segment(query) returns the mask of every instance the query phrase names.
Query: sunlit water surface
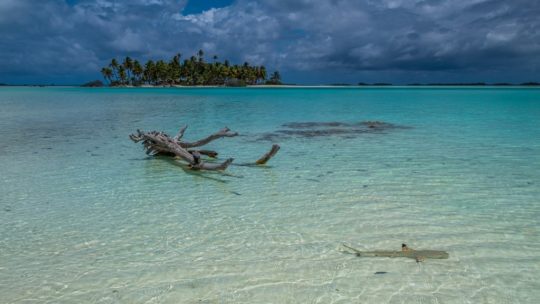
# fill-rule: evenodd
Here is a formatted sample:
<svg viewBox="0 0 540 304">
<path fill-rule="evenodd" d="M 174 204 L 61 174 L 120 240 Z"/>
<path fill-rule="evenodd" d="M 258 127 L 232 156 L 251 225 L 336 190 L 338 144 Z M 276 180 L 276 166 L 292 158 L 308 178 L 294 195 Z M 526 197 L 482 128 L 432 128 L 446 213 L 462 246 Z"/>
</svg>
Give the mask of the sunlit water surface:
<svg viewBox="0 0 540 304">
<path fill-rule="evenodd" d="M 540 296 L 540 89 L 503 88 L 219 89 L 91 89 L 69 88 L 1 88 L 0 99 L 0 303 L 534 303 Z M 231 166 L 225 173 L 193 173 L 174 160 L 147 157 L 141 146 L 130 141 L 128 135 L 137 129 L 162 130 L 174 135 L 183 124 L 188 124 L 185 140 L 197 140 L 227 125 L 242 135 L 213 142 L 206 148 L 218 150 L 221 159 L 234 156 L 236 163 L 253 162 L 275 142 L 283 148 L 266 167 Z M 342 242 L 363 250 L 398 250 L 403 242 L 414 248 L 447 250 L 451 258 L 417 263 L 411 259 L 363 258 L 341 252 Z M 384 121 L 393 125 L 383 130 L 333 132 L 339 127 L 314 127 L 324 132 L 306 132 L 281 125 L 302 122 L 340 122 L 353 125 L 370 120 Z"/>
</svg>

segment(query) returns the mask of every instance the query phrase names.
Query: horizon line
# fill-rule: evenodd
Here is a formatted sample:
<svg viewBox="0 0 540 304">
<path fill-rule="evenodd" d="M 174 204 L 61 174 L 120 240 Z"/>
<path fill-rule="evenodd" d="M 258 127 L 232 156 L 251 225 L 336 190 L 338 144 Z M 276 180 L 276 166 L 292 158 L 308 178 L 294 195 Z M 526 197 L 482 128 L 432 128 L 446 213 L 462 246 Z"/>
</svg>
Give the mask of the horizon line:
<svg viewBox="0 0 540 304">
<path fill-rule="evenodd" d="M 255 85 L 248 85 L 245 87 L 365 87 L 398 86 L 402 87 L 435 86 L 475 86 L 479 87 L 484 86 L 540 86 L 540 82 L 530 81 L 518 83 L 506 82 L 496 82 L 492 83 L 480 82 L 453 83 L 453 82 L 446 83 L 442 82 L 426 83 L 415 83 L 399 84 L 382 82 L 368 83 L 360 82 L 356 84 L 350 83 L 332 83 L 310 84 L 284 83 L 280 85 L 267 85 L 263 84 Z M 62 84 L 48 83 L 50 84 L 40 83 L 14 84 L 3 83 L 0 82 L 0 87 L 70 87 L 84 87 L 85 84 Z M 101 88 L 146 88 L 175 87 L 179 88 L 202 87 L 228 87 L 224 85 L 176 85 L 172 86 L 166 85 L 121 86 L 116 86 L 102 85 Z"/>
</svg>

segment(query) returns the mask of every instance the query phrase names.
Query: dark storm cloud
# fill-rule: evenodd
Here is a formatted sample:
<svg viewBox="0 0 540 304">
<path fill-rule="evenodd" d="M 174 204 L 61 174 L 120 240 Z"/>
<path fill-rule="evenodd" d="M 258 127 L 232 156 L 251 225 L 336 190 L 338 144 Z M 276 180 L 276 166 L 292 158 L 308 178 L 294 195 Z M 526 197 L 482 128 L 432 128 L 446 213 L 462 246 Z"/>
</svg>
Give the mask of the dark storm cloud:
<svg viewBox="0 0 540 304">
<path fill-rule="evenodd" d="M 97 72 L 110 58 L 128 55 L 144 59 L 170 56 L 179 51 L 189 56 L 201 47 L 209 55 L 217 54 L 237 62 L 247 61 L 291 72 L 295 75 L 321 73 L 325 79 L 340 79 L 344 74 L 369 73 L 392 78 L 392 73 L 399 75 L 406 71 L 442 77 L 447 73 L 488 75 L 518 79 L 520 74 L 538 76 L 540 45 L 540 2 L 527 0 L 508 1 L 490 0 L 296 0 L 253 1 L 239 0 L 226 7 L 208 9 L 200 13 L 186 15 L 182 12 L 188 2 L 181 0 L 98 0 L 60 1 L 1 0 L 0 5 L 0 80 L 7 81 L 12 78 L 29 79 L 46 79 L 53 76 L 73 75 L 98 77 Z"/>
<path fill-rule="evenodd" d="M 314 2 L 310 7 L 307 2 L 296 12 L 293 7 L 281 13 L 282 20 L 293 19 L 292 25 L 308 31 L 310 35 L 292 45 L 289 55 L 294 55 L 301 67 L 311 68 L 313 63 L 303 61 L 311 48 L 316 48 L 318 55 L 310 60 L 322 66 L 338 67 L 365 70 L 405 69 L 410 70 L 435 70 L 490 67 L 521 62 L 522 66 L 537 62 L 534 58 L 540 49 L 540 33 L 534 29 L 540 25 L 539 6 L 535 1 L 515 1 L 511 3 L 500 1 L 342 1 Z"/>
</svg>

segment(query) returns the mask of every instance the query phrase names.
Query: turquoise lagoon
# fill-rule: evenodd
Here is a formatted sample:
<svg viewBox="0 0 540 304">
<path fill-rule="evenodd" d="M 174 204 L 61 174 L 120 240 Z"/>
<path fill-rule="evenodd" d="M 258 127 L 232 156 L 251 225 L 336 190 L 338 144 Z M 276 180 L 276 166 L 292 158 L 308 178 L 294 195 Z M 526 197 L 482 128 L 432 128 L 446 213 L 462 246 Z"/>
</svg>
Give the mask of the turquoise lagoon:
<svg viewBox="0 0 540 304">
<path fill-rule="evenodd" d="M 0 88 L 0 303 L 535 303 L 540 297 L 540 90 L 521 88 L 284 88 L 87 89 L 65 88 Z M 254 160 L 276 142 L 283 148 L 265 168 L 232 166 L 224 173 L 193 173 L 171 160 L 147 157 L 127 136 L 137 129 L 165 131 L 174 134 L 183 124 L 189 124 L 185 139 L 198 139 L 227 125 L 242 136 L 218 140 L 207 147 L 218 150 L 221 158 L 234 157 L 237 164 Z M 341 252 L 342 242 L 363 250 L 399 249 L 403 242 L 414 248 L 447 250 L 451 258 L 420 263 L 407 259 L 361 258 Z M 282 125 L 303 122 L 341 122 L 353 125 L 371 119 L 395 125 L 383 130 L 335 131 L 343 126 L 318 126 L 302 129 Z"/>
</svg>

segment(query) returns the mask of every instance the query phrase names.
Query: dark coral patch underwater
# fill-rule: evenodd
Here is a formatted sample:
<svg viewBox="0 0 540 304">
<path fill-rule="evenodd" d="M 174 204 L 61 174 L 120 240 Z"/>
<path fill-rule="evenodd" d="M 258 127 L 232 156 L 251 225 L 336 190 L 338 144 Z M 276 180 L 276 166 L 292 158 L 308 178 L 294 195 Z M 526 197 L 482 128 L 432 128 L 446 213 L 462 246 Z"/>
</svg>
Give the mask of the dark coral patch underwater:
<svg viewBox="0 0 540 304">
<path fill-rule="evenodd" d="M 280 129 L 273 132 L 265 133 L 258 137 L 258 141 L 275 141 L 293 138 L 309 138 L 324 137 L 339 136 L 343 138 L 353 138 L 362 134 L 383 133 L 386 131 L 397 129 L 408 129 L 409 127 L 400 126 L 385 122 L 379 121 L 364 121 L 356 123 L 338 122 L 292 122 L 280 125 L 285 129 Z"/>
</svg>

